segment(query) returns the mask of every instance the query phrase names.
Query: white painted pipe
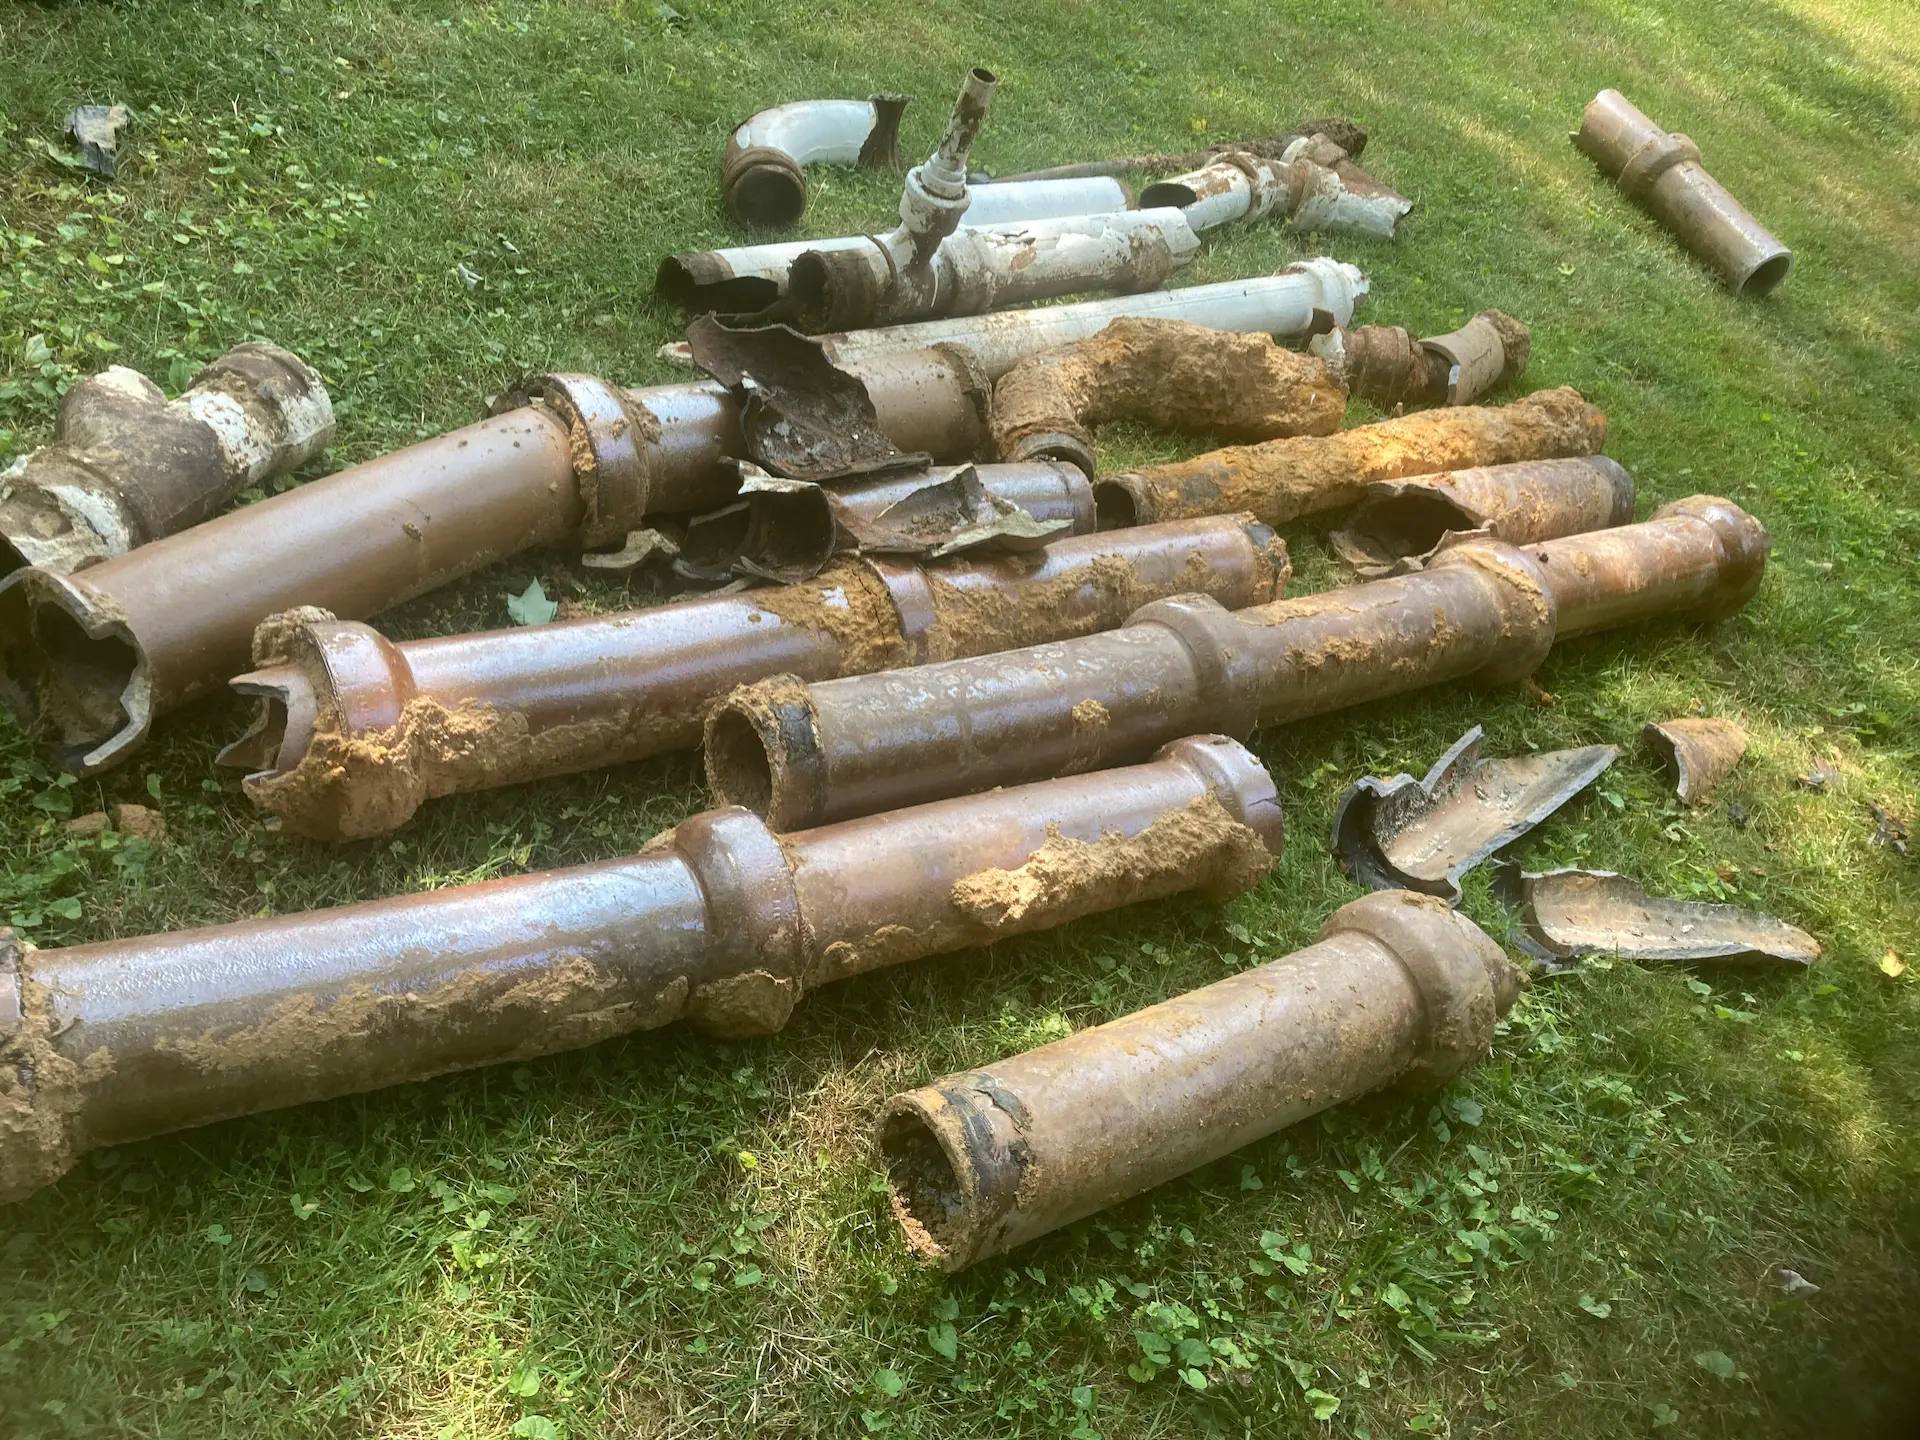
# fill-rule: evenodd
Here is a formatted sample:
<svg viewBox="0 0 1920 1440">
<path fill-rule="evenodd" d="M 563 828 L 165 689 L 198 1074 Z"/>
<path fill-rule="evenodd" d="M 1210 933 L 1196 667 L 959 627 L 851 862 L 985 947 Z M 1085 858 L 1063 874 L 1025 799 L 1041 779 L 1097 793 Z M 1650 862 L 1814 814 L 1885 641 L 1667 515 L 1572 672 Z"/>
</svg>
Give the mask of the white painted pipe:
<svg viewBox="0 0 1920 1440">
<path fill-rule="evenodd" d="M 873 168 L 898 169 L 898 122 L 908 99 L 903 96 L 877 95 L 865 101 L 831 100 L 792 102 L 758 112 L 733 130 L 722 162 L 722 195 L 729 212 L 745 225 L 782 226 L 796 223 L 804 212 L 809 192 L 803 168 L 815 164 L 864 164 Z"/>
<path fill-rule="evenodd" d="M 1398 219 L 1409 211 L 1412 203 L 1349 166 L 1349 177 L 1302 154 L 1313 142 L 1310 136 L 1295 141 L 1278 161 L 1233 152 L 1196 171 L 1156 183 L 1142 192 L 1142 207 L 1173 206 L 1180 208 L 1196 231 L 1203 234 L 1226 224 L 1257 220 L 1277 212 L 1294 229 L 1392 238 Z"/>
</svg>

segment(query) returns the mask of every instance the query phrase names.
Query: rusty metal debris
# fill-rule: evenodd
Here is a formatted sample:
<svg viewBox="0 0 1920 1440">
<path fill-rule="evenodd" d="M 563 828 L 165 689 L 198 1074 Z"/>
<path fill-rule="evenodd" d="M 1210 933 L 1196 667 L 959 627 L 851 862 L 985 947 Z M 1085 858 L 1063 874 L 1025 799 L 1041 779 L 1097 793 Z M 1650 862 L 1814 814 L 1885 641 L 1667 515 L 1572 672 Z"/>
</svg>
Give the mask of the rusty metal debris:
<svg viewBox="0 0 1920 1440">
<path fill-rule="evenodd" d="M 65 575 L 205 520 L 246 488 L 298 468 L 323 453 L 335 433 L 332 407 L 320 375 L 292 353 L 272 344 L 249 342 L 235 347 L 199 371 L 172 403 L 158 385 L 132 369 L 116 366 L 75 383 L 60 403 L 53 444 L 31 452 L 0 473 L 0 575 L 28 564 Z"/>
<path fill-rule="evenodd" d="M 1644 741 L 1666 767 L 1679 799 L 1686 805 L 1705 804 L 1744 755 L 1749 742 L 1746 730 L 1731 720 L 1712 718 L 1680 718 L 1661 722 L 1650 722 L 1643 728 Z"/>
<path fill-rule="evenodd" d="M 1481 758 L 1483 731 L 1477 724 L 1449 749 L 1420 781 L 1404 773 L 1387 780 L 1365 776 L 1348 789 L 1335 811 L 1330 848 L 1350 876 L 1376 890 L 1417 890 L 1457 906 L 1461 899 L 1460 880 L 1470 870 L 1537 827 L 1600 776 L 1621 753 L 1612 745 L 1599 745 L 1499 760 Z"/>
<path fill-rule="evenodd" d="M 1688 962 L 1771 963 L 1808 966 L 1820 959 L 1821 947 L 1811 935 L 1775 917 L 1730 905 L 1649 897 L 1639 884 L 1615 872 L 1566 869 L 1535 873 L 1514 870 L 1502 874 L 1502 887 L 1521 913 L 1524 947 L 1549 973 L 1576 967 L 1583 957 L 1598 955 L 1647 962 L 1684 963 Z"/>
<path fill-rule="evenodd" d="M 721 189 L 726 208 L 735 219 L 750 226 L 781 227 L 798 223 L 809 201 L 805 167 L 816 164 L 852 165 L 881 170 L 899 170 L 899 124 L 911 96 L 877 93 L 865 101 L 825 100 L 790 102 L 758 112 L 732 130 L 722 162 Z"/>
<path fill-rule="evenodd" d="M 1280 847 L 1281 817 L 1271 779 L 1239 744 L 1213 736 L 1177 740 L 1146 765 L 933 805 L 862 822 L 777 837 L 749 813 L 727 808 L 690 818 L 631 857 L 320 911 L 39 952 L 0 932 L 0 1201 L 16 1200 L 57 1179 L 82 1152 L 216 1120 L 563 1050 L 684 1018 L 721 1036 L 765 1035 L 781 1029 L 803 992 L 860 972 L 1048 927 L 1127 903 L 1192 891 L 1220 900 L 1257 884 Z"/>
<path fill-rule="evenodd" d="M 1136 419 L 1163 429 L 1211 433 L 1232 439 L 1267 439 L 1300 434 L 1325 435 L 1339 430 L 1347 398 L 1321 361 L 1281 347 L 1264 334 L 1225 332 L 1181 321 L 1130 318 L 1115 320 L 1093 337 L 1024 359 L 995 384 L 991 430 L 1001 460 L 1067 460 L 1091 474 L 1095 468 L 1091 426 L 1117 419 Z"/>
<path fill-rule="evenodd" d="M 618 546 L 651 513 L 701 513 L 729 501 L 740 483 L 731 459 L 741 452 L 740 400 L 715 381 L 625 391 L 589 375 L 531 376 L 500 399 L 493 417 L 252 504 L 69 576 L 29 566 L 0 579 L 0 698 L 67 768 L 88 774 L 121 762 L 143 741 L 156 717 L 222 684 L 246 665 L 253 628 L 268 615 L 305 605 L 351 619 L 368 616 L 523 549 L 572 541 L 589 547 Z M 985 382 L 967 357 L 946 349 L 894 352 L 847 364 L 871 399 L 881 432 L 902 452 L 924 451 L 943 461 L 970 459 L 988 446 Z"/>
<path fill-rule="evenodd" d="M 1875 824 L 1869 843 L 1904 858 L 1909 854 L 1909 828 L 1907 822 L 1881 805 L 1873 804 L 1868 807 L 1869 813 Z"/>
<path fill-rule="evenodd" d="M 1196 991 L 997 1063 L 947 1076 L 888 1101 L 879 1119 L 877 1139 L 896 1218 L 914 1255 L 956 1272 L 1180 1176 L 1331 1106 L 1389 1086 L 1435 1089 L 1469 1070 L 1490 1052 L 1495 1027 L 1525 983 L 1497 944 L 1470 921 L 1428 896 L 1394 891 L 1365 897 L 1334 912 L 1310 947 Z"/>
<path fill-rule="evenodd" d="M 1648 522 L 1518 548 L 1479 536 L 1451 544 L 1422 571 L 1232 613 L 1210 601 L 1188 596 L 1148 605 L 1113 632 L 954 662 L 800 686 L 775 680 L 735 693 L 708 719 L 707 774 L 715 795 L 764 809 L 781 829 L 950 794 L 1119 763 L 1201 723 L 1235 735 L 1450 680 L 1517 681 L 1534 672 L 1556 640 L 1659 617 L 1711 621 L 1738 611 L 1760 586 L 1769 547 L 1761 525 L 1727 500 L 1700 495 L 1662 507 Z"/>
<path fill-rule="evenodd" d="M 1308 120 L 1285 134 L 1230 142 L 1219 146 L 1168 155 L 1153 153 L 1109 160 L 1065 164 L 997 178 L 990 182 L 972 182 L 984 189 L 996 184 L 1101 176 L 1121 177 L 1137 171 L 1170 174 L 1201 169 L 1229 151 L 1242 152 L 1262 158 L 1279 159 L 1294 142 L 1304 137 L 1323 136 L 1353 159 L 1361 158 L 1368 142 L 1368 132 L 1355 122 L 1338 116 Z"/>
<path fill-rule="evenodd" d="M 1482 311 L 1459 330 L 1419 340 L 1400 327 L 1366 326 L 1348 330 L 1338 328 L 1312 338 L 1308 350 L 1326 360 L 1338 379 L 1355 395 L 1389 412 L 1403 406 L 1468 405 L 1491 391 L 1518 381 L 1530 359 L 1530 331 L 1526 325 L 1497 310 Z"/>
<path fill-rule="evenodd" d="M 80 105 L 70 111 L 63 122 L 63 133 L 73 138 L 79 149 L 79 162 L 82 167 L 109 179 L 116 177 L 119 144 L 123 133 L 131 123 L 131 113 L 124 104 L 108 105 Z"/>
<path fill-rule="evenodd" d="M 1190 460 L 1101 476 L 1094 487 L 1103 525 L 1141 524 L 1189 515 L 1245 510 L 1276 526 L 1306 514 L 1355 504 L 1373 482 L 1472 467 L 1599 453 L 1606 439 L 1606 416 L 1569 387 L 1531 394 L 1502 407 L 1461 406 L 1405 415 L 1327 435 L 1295 437 L 1207 452 Z"/>
<path fill-rule="evenodd" d="M 925 567 L 881 555 L 835 561 L 813 583 L 532 627 L 392 643 L 368 626 L 314 614 L 274 618 L 256 640 L 256 669 L 232 681 L 235 691 L 258 699 L 256 722 L 220 759 L 249 769 L 246 792 L 295 832 L 336 841 L 383 833 L 405 822 L 427 798 L 625 762 L 700 742 L 706 711 L 735 686 L 786 671 L 786 684 L 1075 636 L 1113 627 L 1149 600 L 1198 589 L 1229 605 L 1255 604 L 1280 593 L 1289 570 L 1284 546 L 1272 532 L 1239 516 L 1060 541 L 1036 552 L 955 558 Z"/>
<path fill-rule="evenodd" d="M 1371 484 L 1345 525 L 1327 535 L 1329 546 L 1347 569 L 1359 578 L 1370 579 L 1420 569 L 1453 534 L 1485 533 L 1518 546 L 1632 522 L 1636 496 L 1634 481 L 1624 468 L 1601 454 L 1478 467 Z"/>
<path fill-rule="evenodd" d="M 1633 201 L 1674 233 L 1687 248 L 1708 265 L 1739 298 L 1768 295 L 1786 279 L 1793 265 L 1793 253 L 1770 233 L 1704 168 L 1698 147 L 1684 134 L 1664 132 L 1617 90 L 1602 90 L 1585 109 L 1581 127 L 1570 139 Z"/>
<path fill-rule="evenodd" d="M 1140 196 L 1143 211 L 1167 206 L 1180 210 L 1196 233 L 1204 234 L 1225 224 L 1251 222 L 1274 215 L 1295 230 L 1355 234 L 1391 240 L 1399 220 L 1412 209 L 1412 203 L 1351 164 L 1345 151 L 1322 136 L 1296 138 L 1278 158 L 1265 158 L 1243 151 L 1227 150 L 1197 170 L 1150 185 Z"/>
</svg>

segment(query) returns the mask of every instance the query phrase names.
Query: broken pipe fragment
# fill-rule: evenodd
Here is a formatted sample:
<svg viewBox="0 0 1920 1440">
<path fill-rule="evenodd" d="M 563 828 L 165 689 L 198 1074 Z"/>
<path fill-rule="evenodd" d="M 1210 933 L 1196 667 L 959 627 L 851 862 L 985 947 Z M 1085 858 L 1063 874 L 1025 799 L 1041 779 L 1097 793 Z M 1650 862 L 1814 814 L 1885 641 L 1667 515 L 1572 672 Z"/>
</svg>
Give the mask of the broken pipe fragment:
<svg viewBox="0 0 1920 1440">
<path fill-rule="evenodd" d="M 132 369 L 116 366 L 77 382 L 60 401 L 53 444 L 31 452 L 0 473 L 0 576 L 26 565 L 65 575 L 205 521 L 246 488 L 299 468 L 323 452 L 335 434 L 331 402 L 319 374 L 291 352 L 269 343 L 248 342 L 234 347 L 195 374 L 182 394 L 170 403 L 158 385 Z"/>
<path fill-rule="evenodd" d="M 1821 947 L 1811 935 L 1775 917 L 1730 905 L 1650 897 L 1639 884 L 1615 872 L 1572 869 L 1535 873 L 1505 868 L 1499 885 L 1520 911 L 1528 950 L 1549 972 L 1572 968 L 1585 956 L 1598 955 L 1654 963 L 1722 962 L 1808 966 L 1820 959 Z"/>
<path fill-rule="evenodd" d="M 859 165 L 873 170 L 899 169 L 899 124 L 911 96 L 879 93 L 865 101 L 827 100 L 791 102 L 760 111 L 733 129 L 722 162 L 721 189 L 726 208 L 735 219 L 750 226 L 783 227 L 797 223 L 806 209 L 809 190 L 804 168 L 814 164 Z"/>
<path fill-rule="evenodd" d="M 1649 722 L 1642 731 L 1646 745 L 1662 760 L 1679 799 L 1686 805 L 1704 804 L 1743 757 L 1749 744 L 1747 732 L 1733 721 L 1715 718 L 1681 718 L 1660 722 Z"/>
<path fill-rule="evenodd" d="M 1002 1061 L 948 1076 L 889 1100 L 878 1119 L 877 1146 L 905 1243 L 916 1256 L 953 1272 L 1012 1249 L 1179 1176 L 1336 1104 L 1394 1085 L 1430 1091 L 1468 1071 L 1490 1052 L 1495 1025 L 1525 983 L 1498 945 L 1474 924 L 1430 897 L 1394 891 L 1365 897 L 1334 912 L 1313 945 L 1209 986 Z"/>
<path fill-rule="evenodd" d="M 63 132 L 73 138 L 78 146 L 80 163 L 85 168 L 109 179 L 116 177 L 119 144 L 123 133 L 132 122 L 128 107 L 120 105 L 79 105 L 69 112 L 63 123 Z"/>
<path fill-rule="evenodd" d="M 1481 532 L 1520 546 L 1632 522 L 1636 498 L 1635 484 L 1625 468 L 1604 456 L 1594 455 L 1476 467 L 1371 484 L 1344 526 L 1327 534 L 1328 544 L 1346 568 L 1358 578 L 1371 579 L 1419 569 L 1451 535 Z"/>
<path fill-rule="evenodd" d="M 1257 884 L 1281 846 L 1281 817 L 1271 778 L 1237 742 L 1203 735 L 1171 743 L 1147 764 L 778 837 L 750 813 L 728 808 L 694 816 L 629 857 L 336 908 L 37 952 L 0 929 L 0 1202 L 17 1200 L 60 1177 L 84 1151 L 261 1111 L 561 1051 L 685 1018 L 724 1037 L 775 1033 L 806 991 L 857 973 L 1041 929 L 1124 904 L 1194 891 L 1219 901 Z"/>
<path fill-rule="evenodd" d="M 1476 724 L 1439 759 L 1421 781 L 1404 773 L 1387 780 L 1363 776 L 1341 798 L 1333 821 L 1330 848 L 1350 876 L 1375 890 L 1414 889 L 1456 905 L 1461 901 L 1460 880 L 1471 869 L 1538 826 L 1601 775 L 1621 753 L 1615 746 L 1600 745 L 1499 760 L 1481 758 L 1482 730 Z"/>
<path fill-rule="evenodd" d="M 1531 358 L 1529 327 L 1495 309 L 1480 313 L 1457 331 L 1419 340 L 1400 327 L 1364 326 L 1349 330 L 1338 328 L 1310 339 L 1308 351 L 1325 359 L 1336 378 L 1356 396 L 1384 410 L 1470 404 L 1492 390 L 1517 382 Z"/>
</svg>

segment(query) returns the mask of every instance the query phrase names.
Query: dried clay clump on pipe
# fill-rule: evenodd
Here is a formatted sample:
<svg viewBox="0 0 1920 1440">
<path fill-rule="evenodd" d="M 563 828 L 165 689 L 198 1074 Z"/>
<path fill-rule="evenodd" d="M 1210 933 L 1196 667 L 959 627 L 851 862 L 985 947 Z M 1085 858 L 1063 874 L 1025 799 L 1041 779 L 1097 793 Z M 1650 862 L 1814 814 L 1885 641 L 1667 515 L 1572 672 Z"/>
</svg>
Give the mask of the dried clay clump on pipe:
<svg viewBox="0 0 1920 1440">
<path fill-rule="evenodd" d="M 725 808 L 690 818 L 631 857 L 308 913 L 40 952 L 0 929 L 0 1202 L 15 1200 L 56 1179 L 85 1151 L 255 1112 L 566 1050 L 683 1018 L 725 1037 L 777 1032 L 805 991 L 857 973 L 1041 929 L 1130 903 L 1188 892 L 1221 901 L 1258 883 L 1281 847 L 1281 819 L 1272 781 L 1242 746 L 1215 736 L 1169 744 L 1151 763 L 778 837 L 747 812 Z"/>
<path fill-rule="evenodd" d="M 881 1114 L 877 1138 L 897 1221 L 913 1254 L 953 1272 L 1016 1247 L 1188 1172 L 1336 1104 L 1391 1086 L 1437 1089 L 1473 1067 L 1490 1052 L 1496 1022 L 1508 1011 L 1524 981 L 1498 946 L 1480 929 L 1430 896 L 1388 891 L 1353 902 L 1331 916 L 1314 945 L 1218 983 L 1008 1059 L 951 1075 L 892 1099 Z"/>
</svg>

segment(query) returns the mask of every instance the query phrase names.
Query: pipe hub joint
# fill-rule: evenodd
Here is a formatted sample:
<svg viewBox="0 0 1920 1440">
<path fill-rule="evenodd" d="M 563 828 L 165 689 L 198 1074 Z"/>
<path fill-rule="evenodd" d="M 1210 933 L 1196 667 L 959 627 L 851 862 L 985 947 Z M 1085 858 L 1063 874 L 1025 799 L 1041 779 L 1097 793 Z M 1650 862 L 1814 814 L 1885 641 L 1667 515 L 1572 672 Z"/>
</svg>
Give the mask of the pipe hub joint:
<svg viewBox="0 0 1920 1440">
<path fill-rule="evenodd" d="M 806 949 L 805 933 L 789 860 L 768 826 L 748 810 L 732 807 L 695 815 L 668 833 L 668 848 L 688 866 L 705 896 L 711 968 L 689 997 L 686 1018 L 712 1034 L 729 1038 L 769 1035 L 783 1028 L 800 997 Z"/>
<path fill-rule="evenodd" d="M 539 401 L 551 408 L 569 427 L 575 478 L 586 513 L 580 538 L 583 547 L 591 549 L 620 543 L 631 529 L 640 528 L 647 506 L 650 478 L 646 446 L 659 435 L 659 424 L 646 408 L 600 378 L 578 373 L 530 374 L 511 388 L 495 414 Z"/>
<path fill-rule="evenodd" d="M 1693 620 L 1708 623 L 1725 619 L 1740 610 L 1758 592 L 1770 553 L 1770 538 L 1761 522 L 1727 499 L 1701 494 L 1659 506 L 1652 519 L 1656 520 L 1674 515 L 1693 516 L 1710 526 L 1721 544 L 1722 556 L 1715 585 L 1690 614 Z"/>
<path fill-rule="evenodd" d="M 1501 642 L 1495 652 L 1497 657 L 1471 678 L 1487 684 L 1511 683 L 1532 675 L 1544 662 L 1556 639 L 1558 616 L 1555 595 L 1538 563 L 1524 551 L 1501 542 L 1469 537 L 1445 546 L 1427 566 L 1428 570 L 1461 567 L 1471 568 L 1495 585 L 1501 614 Z"/>
<path fill-rule="evenodd" d="M 1145 605 L 1128 619 L 1127 626 L 1156 625 L 1171 632 L 1180 641 L 1190 657 L 1203 700 L 1203 706 L 1215 730 L 1238 740 L 1250 734 L 1259 722 L 1260 673 L 1256 655 L 1245 643 L 1243 627 L 1220 603 L 1209 596 L 1198 594 L 1172 597 Z"/>
</svg>

